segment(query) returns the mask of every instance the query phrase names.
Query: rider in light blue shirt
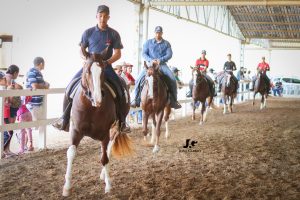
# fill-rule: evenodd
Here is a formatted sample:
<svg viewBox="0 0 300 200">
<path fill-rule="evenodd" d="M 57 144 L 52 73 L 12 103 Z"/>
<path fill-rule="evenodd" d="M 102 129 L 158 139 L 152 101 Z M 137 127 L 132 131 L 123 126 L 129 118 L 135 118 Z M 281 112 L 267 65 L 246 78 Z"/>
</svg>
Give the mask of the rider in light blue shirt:
<svg viewBox="0 0 300 200">
<path fill-rule="evenodd" d="M 160 71 L 170 79 L 165 83 L 167 84 L 171 94 L 171 107 L 177 109 L 182 107 L 177 100 L 177 90 L 176 79 L 174 75 L 170 69 L 166 64 L 169 59 L 171 59 L 173 53 L 171 47 L 170 43 L 162 38 L 163 31 L 161 26 L 157 26 L 155 29 L 155 38 L 146 41 L 143 47 L 143 59 L 149 63 L 155 63 L 160 65 Z M 140 74 L 136 81 L 133 98 L 131 105 L 133 107 L 139 106 L 140 102 L 140 93 L 142 89 L 146 73 L 146 69 L 143 69 Z"/>
</svg>

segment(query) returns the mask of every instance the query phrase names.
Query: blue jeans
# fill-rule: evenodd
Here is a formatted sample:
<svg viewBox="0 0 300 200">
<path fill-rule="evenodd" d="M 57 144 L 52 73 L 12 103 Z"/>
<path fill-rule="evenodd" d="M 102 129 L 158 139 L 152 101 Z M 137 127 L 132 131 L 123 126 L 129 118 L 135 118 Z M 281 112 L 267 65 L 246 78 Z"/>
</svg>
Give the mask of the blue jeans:
<svg viewBox="0 0 300 200">
<path fill-rule="evenodd" d="M 165 65 L 160 65 L 160 71 L 169 78 L 169 83 L 167 83 L 168 86 L 172 96 L 171 101 L 177 101 L 177 86 L 176 79 L 173 73 L 168 66 L 164 64 Z M 138 97 L 140 92 L 141 92 L 143 86 L 142 82 L 144 81 L 146 73 L 146 71 L 144 68 L 140 73 L 135 83 L 135 86 L 132 100 L 137 100 Z"/>
</svg>

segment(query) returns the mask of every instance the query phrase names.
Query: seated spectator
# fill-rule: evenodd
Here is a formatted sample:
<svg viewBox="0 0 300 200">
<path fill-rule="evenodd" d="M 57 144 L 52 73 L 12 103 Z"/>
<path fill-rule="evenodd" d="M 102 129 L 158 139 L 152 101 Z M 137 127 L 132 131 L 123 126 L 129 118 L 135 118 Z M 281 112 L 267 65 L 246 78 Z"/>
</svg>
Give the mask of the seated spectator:
<svg viewBox="0 0 300 200">
<path fill-rule="evenodd" d="M 177 86 L 180 90 L 182 88 L 184 84 L 183 83 L 180 79 L 179 77 L 179 73 L 178 73 L 180 70 L 179 71 L 177 67 L 172 67 L 171 69 L 175 77 L 177 85 Z"/>
<path fill-rule="evenodd" d="M 278 93 L 278 96 L 282 96 L 283 89 L 282 84 L 282 82 L 278 81 L 274 84 L 276 85 L 272 85 L 272 88 L 274 96 L 277 96 Z"/>
</svg>

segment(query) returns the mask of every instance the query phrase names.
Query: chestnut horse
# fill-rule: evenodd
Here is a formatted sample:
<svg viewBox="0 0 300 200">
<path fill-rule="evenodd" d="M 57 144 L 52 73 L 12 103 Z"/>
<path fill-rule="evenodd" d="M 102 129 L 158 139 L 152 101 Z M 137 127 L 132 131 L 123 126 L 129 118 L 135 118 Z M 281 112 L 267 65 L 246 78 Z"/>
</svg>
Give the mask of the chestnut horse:
<svg viewBox="0 0 300 200">
<path fill-rule="evenodd" d="M 209 84 L 207 79 L 205 78 L 204 73 L 203 71 L 199 70 L 199 67 L 191 67 L 193 76 L 193 90 L 192 94 L 193 104 L 193 109 L 192 120 L 195 120 L 195 114 L 196 104 L 199 100 L 201 103 L 201 113 L 200 120 L 199 124 L 201 125 L 206 121 L 208 109 L 211 105 L 213 100 L 213 94 L 210 93 Z M 206 101 L 207 100 L 208 105 L 206 108 Z"/>
<path fill-rule="evenodd" d="M 108 165 L 111 151 L 113 155 L 119 156 L 128 155 L 132 152 L 130 139 L 126 134 L 120 133 L 117 118 L 115 100 L 115 96 L 110 86 L 105 81 L 103 58 L 102 54 L 93 54 L 84 67 L 82 75 L 81 84 L 77 90 L 73 99 L 71 132 L 71 141 L 72 145 L 67 149 L 67 169 L 65 177 L 65 183 L 63 189 L 63 196 L 69 196 L 71 191 L 72 183 L 71 185 L 72 173 L 72 164 L 76 154 L 76 150 L 81 140 L 84 136 L 88 136 L 96 140 L 101 140 L 102 151 L 101 162 L 103 166 L 101 173 L 100 178 L 105 181 L 105 192 L 109 192 L 111 188 L 111 183 L 109 173 L 109 165 Z M 129 100 L 128 103 L 123 103 L 128 107 L 127 112 L 129 111 Z M 127 94 L 129 98 L 129 93 L 127 93 Z"/>
<path fill-rule="evenodd" d="M 147 74 L 145 80 L 145 84 L 142 90 L 141 97 L 141 103 L 143 115 L 143 132 L 145 141 L 148 131 L 147 125 L 150 115 L 152 118 L 152 132 L 151 143 L 154 144 L 153 153 L 157 153 L 159 150 L 159 142 L 160 130 L 163 117 L 164 117 L 166 132 L 165 136 L 169 139 L 170 133 L 169 135 L 168 121 L 171 110 L 169 99 L 168 89 L 166 84 L 163 80 L 164 76 L 159 69 L 159 65 L 154 64 L 150 67 L 147 66 L 146 62 L 144 62 L 144 66 L 147 70 Z"/>
<path fill-rule="evenodd" d="M 226 114 L 227 112 L 227 106 L 228 108 L 229 112 L 233 113 L 233 108 L 232 108 L 234 100 L 234 99 L 237 95 L 237 93 L 238 83 L 235 82 L 232 76 L 233 76 L 232 72 L 224 72 L 224 78 L 222 79 L 221 88 L 221 94 L 223 102 L 224 107 L 223 114 Z M 229 104 L 227 105 L 227 101 L 229 101 Z"/>
<path fill-rule="evenodd" d="M 266 104 L 268 93 L 269 95 L 270 88 L 270 84 L 265 83 L 266 73 L 267 72 L 259 71 L 257 78 L 255 82 L 254 88 L 253 101 L 253 107 L 255 103 L 255 97 L 257 93 L 260 93 L 261 95 L 261 104 L 260 109 L 266 108 Z"/>
</svg>

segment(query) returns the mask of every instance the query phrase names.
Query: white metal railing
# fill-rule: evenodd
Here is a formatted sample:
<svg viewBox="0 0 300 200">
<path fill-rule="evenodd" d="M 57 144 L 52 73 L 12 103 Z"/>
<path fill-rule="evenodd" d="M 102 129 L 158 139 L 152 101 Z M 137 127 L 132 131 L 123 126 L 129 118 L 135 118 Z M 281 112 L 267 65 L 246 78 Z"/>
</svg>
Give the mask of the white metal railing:
<svg viewBox="0 0 300 200">
<path fill-rule="evenodd" d="M 63 94 L 66 88 L 54 88 L 50 89 L 31 90 L 25 89 L 27 90 L 0 90 L 0 107 L 2 112 L 0 112 L 0 155 L 4 154 L 3 153 L 4 143 L 4 136 L 3 132 L 10 130 L 16 130 L 24 128 L 39 127 L 38 148 L 42 149 L 46 148 L 46 140 L 47 142 L 46 133 L 46 126 L 51 124 L 58 118 L 47 118 L 47 96 L 51 94 Z M 42 105 L 43 109 L 43 118 L 37 121 L 27 122 L 23 122 L 11 124 L 4 124 L 3 112 L 4 106 L 4 98 L 14 96 L 33 96 L 36 95 L 44 95 L 44 101 Z M 235 102 L 243 102 L 252 99 L 251 91 L 245 89 L 247 84 L 250 83 L 250 88 L 252 83 L 245 81 L 240 81 L 240 85 L 238 95 Z M 185 84 L 183 89 L 179 90 L 180 95 L 185 97 L 178 101 L 182 104 L 181 113 L 182 117 L 185 117 L 187 115 L 189 106 L 187 105 L 193 100 L 190 98 L 186 98 L 185 95 L 188 89 L 188 84 Z M 292 87 L 290 88 L 286 87 L 288 88 L 284 88 L 284 94 L 289 94 L 291 93 L 295 95 L 300 95 L 300 88 L 296 88 Z M 221 95 L 220 97 L 220 93 L 218 96 L 214 98 L 214 103 L 219 106 Z M 129 111 L 137 111 L 142 110 L 139 108 L 134 108 Z M 59 115 L 62 113 L 58 113 Z"/>
</svg>

